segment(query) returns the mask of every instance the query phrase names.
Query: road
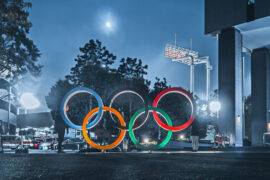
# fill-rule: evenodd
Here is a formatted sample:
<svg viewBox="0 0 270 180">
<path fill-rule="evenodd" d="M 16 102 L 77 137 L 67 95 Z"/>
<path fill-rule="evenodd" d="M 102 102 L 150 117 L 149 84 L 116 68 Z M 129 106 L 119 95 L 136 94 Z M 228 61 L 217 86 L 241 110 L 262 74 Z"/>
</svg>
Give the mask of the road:
<svg viewBox="0 0 270 180">
<path fill-rule="evenodd" d="M 96 180 L 105 179 L 165 179 L 231 179 L 269 179 L 270 175 L 270 152 L 258 153 L 254 152 L 250 153 L 238 152 L 235 153 L 231 152 L 221 153 L 223 152 L 210 152 L 196 153 L 182 152 L 176 153 L 168 152 L 156 153 L 99 153 L 77 154 L 0 154 L 0 179 L 98 179 Z"/>
</svg>

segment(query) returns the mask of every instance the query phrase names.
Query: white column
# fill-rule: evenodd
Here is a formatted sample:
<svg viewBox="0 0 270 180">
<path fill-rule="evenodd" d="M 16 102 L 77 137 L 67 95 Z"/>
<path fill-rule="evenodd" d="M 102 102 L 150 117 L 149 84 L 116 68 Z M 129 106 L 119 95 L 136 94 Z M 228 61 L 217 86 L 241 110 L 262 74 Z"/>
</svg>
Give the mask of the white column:
<svg viewBox="0 0 270 180">
<path fill-rule="evenodd" d="M 193 93 L 194 91 L 194 61 L 192 55 L 191 57 L 190 72 L 190 93 Z"/>
<path fill-rule="evenodd" d="M 242 40 L 240 32 L 239 33 L 236 29 L 235 34 L 235 146 L 238 147 L 242 147 L 243 145 L 243 103 L 243 76 L 242 78 L 243 73 L 242 48 Z"/>
<path fill-rule="evenodd" d="M 210 86 L 210 71 L 212 68 L 210 64 L 209 59 L 208 62 L 206 64 L 206 99 L 208 102 L 209 98 Z"/>
</svg>

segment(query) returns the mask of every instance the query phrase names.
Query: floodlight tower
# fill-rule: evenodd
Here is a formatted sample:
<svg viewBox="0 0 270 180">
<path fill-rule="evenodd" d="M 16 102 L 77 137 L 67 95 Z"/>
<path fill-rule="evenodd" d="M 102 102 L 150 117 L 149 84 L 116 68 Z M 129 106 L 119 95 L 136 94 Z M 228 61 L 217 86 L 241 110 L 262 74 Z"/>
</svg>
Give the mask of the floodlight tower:
<svg viewBox="0 0 270 180">
<path fill-rule="evenodd" d="M 208 102 L 209 97 L 210 83 L 210 71 L 212 70 L 212 66 L 210 64 L 209 57 L 207 56 L 203 57 L 199 57 L 197 51 L 195 51 L 184 48 L 174 45 L 170 44 L 166 44 L 165 51 L 165 57 L 168 58 L 172 59 L 172 61 L 177 62 L 179 62 L 190 66 L 190 92 L 193 93 L 194 91 L 194 69 L 195 65 L 201 64 L 205 64 L 206 66 L 206 99 Z"/>
</svg>

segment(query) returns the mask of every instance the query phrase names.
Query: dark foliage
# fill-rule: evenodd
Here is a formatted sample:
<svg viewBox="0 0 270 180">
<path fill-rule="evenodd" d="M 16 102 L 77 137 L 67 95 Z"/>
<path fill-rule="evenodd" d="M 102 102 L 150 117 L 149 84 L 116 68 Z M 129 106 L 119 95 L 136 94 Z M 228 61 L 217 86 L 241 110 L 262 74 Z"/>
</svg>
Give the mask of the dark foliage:
<svg viewBox="0 0 270 180">
<path fill-rule="evenodd" d="M 0 3 L 0 60 L 1 58 L 0 67 L 0 74 L 2 77 L 16 81 L 22 77 L 25 73 L 29 72 L 33 75 L 36 76 L 40 75 L 41 67 L 37 62 L 40 55 L 40 53 L 38 49 L 31 39 L 30 40 L 27 36 L 32 25 L 28 18 L 29 14 L 27 9 L 31 7 L 31 3 L 20 0 L 1 0 Z"/>
<path fill-rule="evenodd" d="M 82 86 L 90 88 L 97 92 L 102 98 L 105 106 L 109 106 L 109 101 L 112 94 L 115 90 L 126 88 L 137 88 L 142 94 L 148 98 L 149 106 L 151 106 L 156 95 L 166 88 L 170 87 L 165 78 L 161 79 L 157 78 L 152 90 L 150 90 L 150 81 L 144 78 L 147 73 L 147 65 L 143 65 L 142 60 L 135 58 L 122 58 L 118 67 L 114 68 L 114 63 L 117 57 L 111 53 L 97 40 L 91 40 L 80 49 L 81 54 L 77 56 L 75 66 L 71 70 L 70 74 L 66 76 L 65 80 L 59 81 L 52 87 L 50 92 L 46 99 L 49 108 L 51 109 L 56 122 L 56 128 L 61 129 L 65 128 L 64 122 L 59 115 L 59 107 L 64 94 L 73 87 Z M 164 110 L 170 117 L 174 126 L 178 126 L 186 122 L 190 115 L 190 103 L 183 97 L 176 94 L 172 94 L 164 97 L 160 102 L 158 107 Z M 68 103 L 69 109 L 67 113 L 72 122 L 76 124 L 82 124 L 83 118 L 89 111 L 97 106 L 97 102 L 94 97 L 87 94 L 79 94 L 72 98 Z M 126 123 L 128 124 L 131 117 L 136 111 L 144 107 L 143 101 L 135 95 L 129 94 L 125 94 L 118 97 L 114 102 L 112 107 L 120 111 L 124 118 Z M 104 113 L 103 121 L 90 131 L 100 132 L 101 129 L 106 129 L 107 133 L 102 131 L 104 135 L 111 136 L 108 134 L 118 134 L 119 130 L 116 128 L 117 118 L 113 116 L 116 121 L 111 120 L 109 113 Z M 151 113 L 147 122 L 141 129 L 152 136 L 157 138 L 159 136 L 161 140 L 166 136 L 167 132 L 162 130 L 153 119 Z M 104 137 L 99 137 L 97 141 L 101 143 L 108 140 L 105 136 Z M 189 136 L 189 128 L 182 132 Z M 135 123 L 140 123 L 143 118 L 139 118 Z M 174 139 L 176 139 L 179 133 L 174 133 Z"/>
</svg>

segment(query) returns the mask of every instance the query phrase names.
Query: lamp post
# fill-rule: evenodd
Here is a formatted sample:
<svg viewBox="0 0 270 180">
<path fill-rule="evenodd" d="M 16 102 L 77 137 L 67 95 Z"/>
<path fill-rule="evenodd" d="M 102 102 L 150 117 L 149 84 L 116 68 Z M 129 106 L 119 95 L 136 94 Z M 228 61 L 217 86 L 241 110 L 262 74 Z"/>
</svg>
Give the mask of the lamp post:
<svg viewBox="0 0 270 180">
<path fill-rule="evenodd" d="M 9 84 L 8 99 L 8 134 L 7 132 L 8 136 L 10 132 L 10 119 L 11 105 L 11 85 Z"/>
<path fill-rule="evenodd" d="M 201 64 L 205 64 L 206 66 L 206 98 L 207 102 L 209 100 L 210 82 L 210 71 L 212 70 L 212 66 L 210 65 L 210 61 L 208 56 L 204 57 L 199 57 L 198 52 L 190 49 L 188 49 L 181 47 L 175 45 L 167 44 L 165 48 L 165 57 L 168 58 L 172 59 L 172 61 L 181 63 L 190 66 L 190 92 L 193 93 L 194 91 L 194 69 L 195 65 Z"/>
</svg>

